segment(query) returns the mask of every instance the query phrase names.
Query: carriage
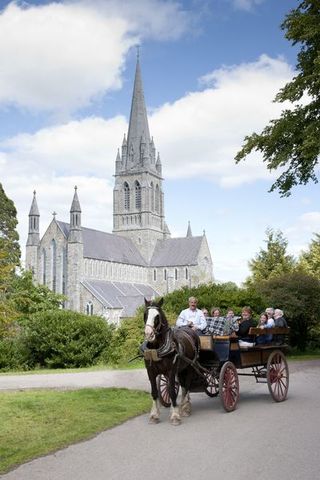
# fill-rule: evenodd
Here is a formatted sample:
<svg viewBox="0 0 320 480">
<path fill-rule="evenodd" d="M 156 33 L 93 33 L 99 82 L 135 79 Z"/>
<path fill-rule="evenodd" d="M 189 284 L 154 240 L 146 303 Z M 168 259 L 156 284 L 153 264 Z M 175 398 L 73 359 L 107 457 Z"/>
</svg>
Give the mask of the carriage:
<svg viewBox="0 0 320 480">
<path fill-rule="evenodd" d="M 195 372 L 190 387 L 190 392 L 199 392 L 203 391 L 210 397 L 220 397 L 223 407 L 229 413 L 236 408 L 239 398 L 239 376 L 249 376 L 254 377 L 257 383 L 267 383 L 270 394 L 274 401 L 281 402 L 286 399 L 289 385 L 289 370 L 285 355 L 288 348 L 287 340 L 290 328 L 275 328 L 268 329 L 268 333 L 273 335 L 274 340 L 267 344 L 255 344 L 256 337 L 261 334 L 261 329 L 251 327 L 249 333 L 253 343 L 239 341 L 236 337 L 226 336 L 200 335 L 200 349 L 198 359 L 192 366 Z M 156 377 L 161 405 L 170 407 L 170 397 L 168 387 L 168 376 L 161 374 Z M 180 386 L 177 378 L 175 386 L 177 394 Z"/>
</svg>

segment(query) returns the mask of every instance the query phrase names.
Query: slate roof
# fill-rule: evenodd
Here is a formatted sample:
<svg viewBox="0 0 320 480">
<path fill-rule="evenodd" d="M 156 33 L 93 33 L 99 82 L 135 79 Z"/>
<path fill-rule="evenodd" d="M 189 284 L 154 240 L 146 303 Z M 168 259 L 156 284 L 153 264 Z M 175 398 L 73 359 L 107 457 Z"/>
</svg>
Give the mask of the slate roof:
<svg viewBox="0 0 320 480">
<path fill-rule="evenodd" d="M 82 226 L 82 231 L 84 250 L 84 257 L 89 258 L 139 266 L 147 266 L 145 261 L 136 247 L 130 239 L 117 235 L 83 227 Z M 64 222 L 57 221 L 58 226 L 66 237 L 68 237 L 70 225 Z"/>
<path fill-rule="evenodd" d="M 144 298 L 150 299 L 160 295 L 153 288 L 147 285 L 105 281 L 99 280 L 86 280 L 82 282 L 83 286 L 89 290 L 106 308 L 121 308 L 123 309 L 120 316 L 121 318 L 134 316 L 136 309 L 144 303 Z"/>
<path fill-rule="evenodd" d="M 202 236 L 193 237 L 173 238 L 163 240 L 158 240 L 149 266 L 158 267 L 166 267 L 175 266 L 194 265 L 198 264 L 197 259 L 203 238 Z"/>
</svg>

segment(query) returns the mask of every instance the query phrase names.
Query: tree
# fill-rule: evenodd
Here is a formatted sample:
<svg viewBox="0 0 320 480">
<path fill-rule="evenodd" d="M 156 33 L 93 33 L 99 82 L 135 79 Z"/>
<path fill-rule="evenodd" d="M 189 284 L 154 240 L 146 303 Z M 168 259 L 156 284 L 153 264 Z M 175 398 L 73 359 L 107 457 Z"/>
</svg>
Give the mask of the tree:
<svg viewBox="0 0 320 480">
<path fill-rule="evenodd" d="M 320 234 L 316 234 L 314 239 L 310 243 L 308 251 L 302 253 L 299 258 L 298 265 L 302 270 L 311 275 L 313 275 L 320 279 Z"/>
<path fill-rule="evenodd" d="M 293 346 L 297 346 L 301 351 L 305 350 L 309 340 L 311 339 L 313 328 L 317 326 L 320 318 L 320 281 L 313 276 L 308 275 L 300 271 L 295 272 L 270 279 L 259 284 L 259 290 L 269 305 L 282 309 L 291 329 L 290 337 L 290 341 Z"/>
<path fill-rule="evenodd" d="M 17 216 L 17 211 L 12 200 L 7 197 L 1 183 L 0 184 L 0 251 L 2 255 L 0 259 L 0 266 L 4 268 L 9 265 L 11 270 L 14 270 L 16 266 L 20 265 L 20 255 L 21 255 L 19 243 L 19 235 L 16 229 L 18 223 Z"/>
<path fill-rule="evenodd" d="M 296 67 L 298 74 L 278 92 L 274 101 L 278 102 L 290 101 L 293 109 L 285 109 L 279 118 L 270 122 L 260 134 L 255 133 L 245 137 L 245 142 L 242 148 L 235 157 L 237 163 L 246 158 L 248 154 L 255 150 L 261 151 L 268 170 L 285 169 L 271 187 L 270 191 L 278 189 L 282 196 L 288 196 L 295 185 L 318 181 L 315 172 L 316 166 L 319 162 L 320 146 L 320 118 L 319 114 L 320 104 L 320 0 L 305 0 L 300 3 L 298 7 L 290 11 L 280 27 L 286 32 L 285 36 L 293 45 L 300 44 L 301 46 Z"/>
<path fill-rule="evenodd" d="M 284 274 L 292 272 L 295 266 L 295 261 L 294 257 L 286 253 L 288 242 L 283 236 L 281 230 L 275 231 L 269 227 L 266 231 L 267 239 L 264 241 L 268 244 L 266 249 L 260 249 L 260 251 L 249 263 L 249 267 L 252 273 L 252 275 L 245 281 L 248 286 L 257 284 L 262 281 L 266 280 L 273 277 L 280 276 Z"/>
</svg>

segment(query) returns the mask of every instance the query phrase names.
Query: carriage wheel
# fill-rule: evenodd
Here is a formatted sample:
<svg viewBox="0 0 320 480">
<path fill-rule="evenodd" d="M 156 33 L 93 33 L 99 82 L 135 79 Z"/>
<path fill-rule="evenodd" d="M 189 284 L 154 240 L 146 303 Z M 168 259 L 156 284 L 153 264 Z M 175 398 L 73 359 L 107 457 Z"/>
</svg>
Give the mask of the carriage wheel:
<svg viewBox="0 0 320 480">
<path fill-rule="evenodd" d="M 236 408 L 239 397 L 239 381 L 237 371 L 233 363 L 228 360 L 222 367 L 220 372 L 219 379 L 219 389 L 221 401 L 224 408 L 227 412 L 231 412 Z"/>
<path fill-rule="evenodd" d="M 165 407 L 170 407 L 171 403 L 169 392 L 169 381 L 168 376 L 161 374 L 157 376 L 157 386 L 159 394 L 159 400 L 161 404 Z M 175 387 L 176 393 L 178 396 L 179 388 L 179 383 L 176 379 L 175 383 Z"/>
<path fill-rule="evenodd" d="M 287 362 L 285 356 L 280 350 L 276 350 L 271 353 L 268 359 L 267 366 L 267 382 L 269 391 L 272 397 L 276 402 L 280 402 L 286 399 L 289 386 L 289 371 Z"/>
<path fill-rule="evenodd" d="M 213 373 L 206 373 L 204 374 L 206 383 L 204 389 L 206 394 L 210 397 L 215 397 L 218 395 L 219 391 L 219 382 L 218 378 L 214 375 L 214 371 Z"/>
</svg>

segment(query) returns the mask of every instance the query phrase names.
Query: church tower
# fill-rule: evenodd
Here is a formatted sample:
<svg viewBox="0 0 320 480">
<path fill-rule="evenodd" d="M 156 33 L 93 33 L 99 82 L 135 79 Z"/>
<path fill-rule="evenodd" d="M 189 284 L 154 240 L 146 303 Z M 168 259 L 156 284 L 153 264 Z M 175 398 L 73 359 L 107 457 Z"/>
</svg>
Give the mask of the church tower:
<svg viewBox="0 0 320 480">
<path fill-rule="evenodd" d="M 36 196 L 36 190 L 33 193 L 33 198 L 29 214 L 29 221 L 28 236 L 26 246 L 26 270 L 31 270 L 33 275 L 33 279 L 37 281 L 38 261 L 38 254 L 40 241 L 39 232 L 39 222 L 40 216 L 37 203 Z"/>
<path fill-rule="evenodd" d="M 113 232 L 130 238 L 136 245 L 147 262 L 149 262 L 154 250 L 157 240 L 167 238 L 170 234 L 165 223 L 164 212 L 164 201 L 162 187 L 162 167 L 159 152 L 157 156 L 153 139 L 150 135 L 142 82 L 140 64 L 138 55 L 137 60 L 128 134 L 122 140 L 121 156 L 118 149 L 115 165 L 115 177 L 113 219 Z"/>
<path fill-rule="evenodd" d="M 78 311 L 81 311 L 80 304 L 81 282 L 83 279 L 83 243 L 81 221 L 81 208 L 77 193 L 77 188 L 76 186 L 70 212 L 70 228 L 67 243 L 67 286 L 66 291 L 68 299 L 68 303 L 67 308 Z"/>
</svg>

